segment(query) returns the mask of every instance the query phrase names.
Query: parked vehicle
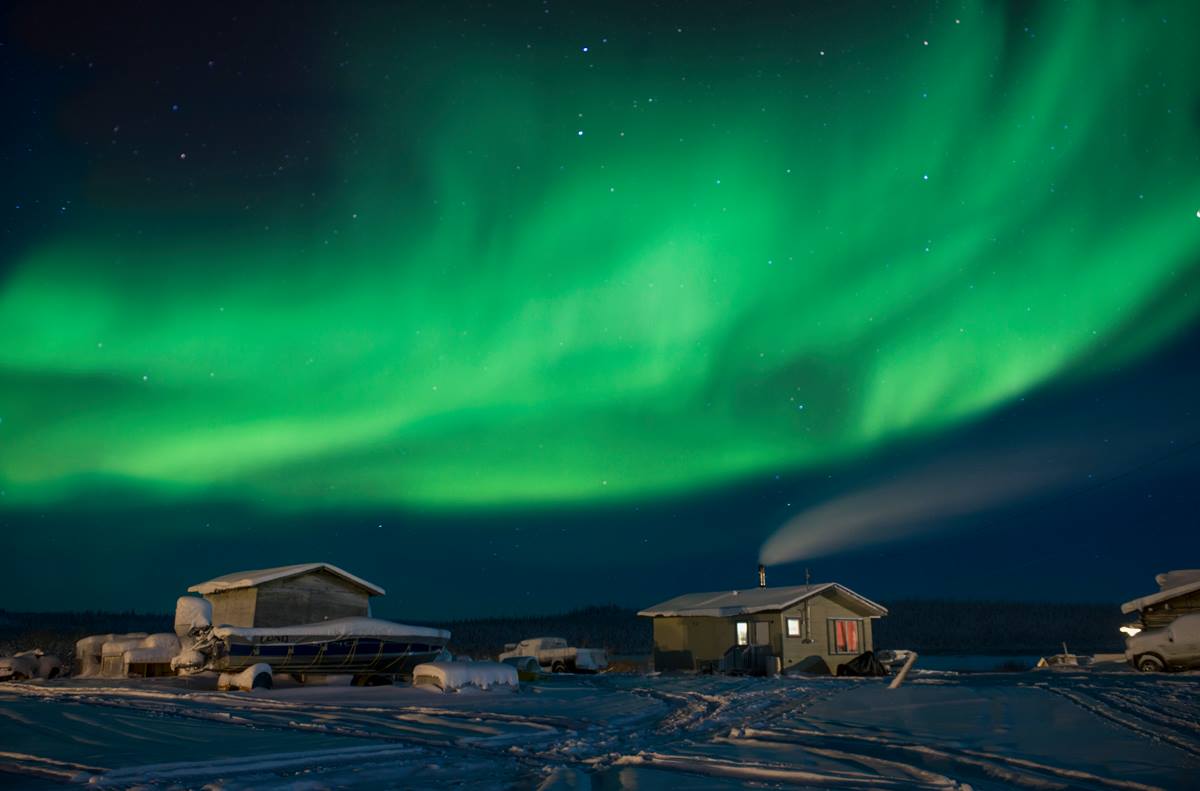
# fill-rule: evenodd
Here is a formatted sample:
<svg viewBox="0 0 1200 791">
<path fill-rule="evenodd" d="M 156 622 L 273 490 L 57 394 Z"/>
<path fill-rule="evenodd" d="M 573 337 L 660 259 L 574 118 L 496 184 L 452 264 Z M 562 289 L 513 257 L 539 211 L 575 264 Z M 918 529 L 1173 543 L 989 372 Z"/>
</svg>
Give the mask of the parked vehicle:
<svg viewBox="0 0 1200 791">
<path fill-rule="evenodd" d="M 1126 637 L 1126 660 L 1140 671 L 1151 672 L 1200 668 L 1200 613 L 1192 613 L 1179 616 L 1165 626 L 1143 629 Z M 1134 631 L 1135 626 L 1127 630 Z"/>
<path fill-rule="evenodd" d="M 61 662 L 56 656 L 46 654 L 40 649 L 20 652 L 10 657 L 0 657 L 0 681 L 15 681 L 37 679 L 52 679 L 58 677 L 62 672 L 63 667 Z"/>
<path fill-rule="evenodd" d="M 570 647 L 565 639 L 556 637 L 540 637 L 527 639 L 520 642 L 507 644 L 506 649 L 498 658 L 502 662 L 511 657 L 534 656 L 541 667 L 556 673 L 567 672 L 597 672 L 608 667 L 607 653 L 602 649 Z"/>
</svg>

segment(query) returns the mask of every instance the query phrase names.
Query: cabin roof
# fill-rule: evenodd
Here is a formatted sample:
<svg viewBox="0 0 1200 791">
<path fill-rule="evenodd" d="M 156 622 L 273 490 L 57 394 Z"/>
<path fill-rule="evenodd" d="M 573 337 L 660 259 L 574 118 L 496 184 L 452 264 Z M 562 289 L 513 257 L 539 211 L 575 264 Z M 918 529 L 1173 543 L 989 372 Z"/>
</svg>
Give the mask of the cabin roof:
<svg viewBox="0 0 1200 791">
<path fill-rule="evenodd" d="M 850 601 L 852 608 L 872 617 L 887 615 L 887 609 L 837 583 L 831 582 L 813 585 L 755 588 L 739 590 L 683 594 L 638 612 L 642 616 L 708 616 L 723 617 L 784 609 L 809 598 L 825 593 L 839 595 Z"/>
<path fill-rule="evenodd" d="M 230 573 L 189 587 L 188 591 L 203 595 L 256 586 L 272 581 L 290 578 L 320 570 L 329 572 L 364 590 L 370 595 L 385 595 L 384 589 L 331 564 L 318 562 L 275 567 Z"/>
<path fill-rule="evenodd" d="M 1121 609 L 1122 613 L 1129 614 L 1166 601 L 1200 590 L 1200 579 L 1165 589 L 1157 593 L 1138 598 L 1122 604 Z"/>
</svg>

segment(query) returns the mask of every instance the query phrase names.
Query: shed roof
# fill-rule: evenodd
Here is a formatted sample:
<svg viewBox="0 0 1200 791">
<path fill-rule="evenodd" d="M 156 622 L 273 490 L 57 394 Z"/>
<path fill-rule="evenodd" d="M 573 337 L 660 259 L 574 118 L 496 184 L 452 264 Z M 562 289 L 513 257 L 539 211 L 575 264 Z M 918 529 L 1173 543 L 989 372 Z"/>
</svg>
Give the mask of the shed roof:
<svg viewBox="0 0 1200 791">
<path fill-rule="evenodd" d="M 853 607 L 872 617 L 887 615 L 887 609 L 837 583 L 830 582 L 816 585 L 755 588 L 740 590 L 684 594 L 638 612 L 642 616 L 709 616 L 722 617 L 768 611 L 782 610 L 808 598 L 828 592 L 846 598 Z"/>
<path fill-rule="evenodd" d="M 1191 582 L 1164 589 L 1157 593 L 1138 598 L 1122 604 L 1121 609 L 1122 613 L 1128 614 L 1196 591 L 1200 591 L 1200 579 Z"/>
<path fill-rule="evenodd" d="M 275 567 L 270 568 L 237 572 L 221 576 L 205 582 L 190 586 L 187 591 L 203 595 L 237 589 L 257 586 L 267 582 L 294 577 L 320 570 L 329 572 L 364 590 L 370 595 L 385 595 L 384 589 L 331 564 L 318 562 Z"/>
</svg>

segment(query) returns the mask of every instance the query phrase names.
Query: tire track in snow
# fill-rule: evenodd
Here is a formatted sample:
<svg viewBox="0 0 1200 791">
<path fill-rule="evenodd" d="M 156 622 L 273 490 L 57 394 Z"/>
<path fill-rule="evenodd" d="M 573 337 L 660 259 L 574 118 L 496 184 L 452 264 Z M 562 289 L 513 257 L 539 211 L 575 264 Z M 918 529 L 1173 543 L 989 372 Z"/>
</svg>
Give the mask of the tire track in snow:
<svg viewBox="0 0 1200 791">
<path fill-rule="evenodd" d="M 1018 757 L 964 748 L 935 747 L 930 745 L 896 740 L 895 738 L 797 728 L 786 728 L 773 730 L 746 728 L 730 739 L 775 741 L 806 746 L 808 739 L 827 740 L 835 742 L 867 743 L 885 751 L 895 750 L 926 755 L 975 767 L 1004 780 L 1035 788 L 1064 787 L 1062 780 L 1072 783 L 1083 782 L 1130 791 L 1162 791 L 1158 787 L 1131 781 L 1108 778 L 1089 772 L 1046 764 Z M 1036 773 L 1032 776 L 1012 772 L 1012 768 Z M 1048 784 L 1042 774 L 1051 775 L 1055 780 Z"/>
<path fill-rule="evenodd" d="M 833 787 L 859 789 L 897 788 L 942 789 L 959 789 L 969 791 L 971 787 L 955 783 L 950 784 L 914 782 L 912 777 L 900 779 L 884 777 L 878 774 L 849 771 L 817 771 L 798 768 L 790 764 L 724 760 L 715 758 L 690 755 L 676 755 L 658 752 L 643 752 L 636 755 L 622 756 L 613 763 L 617 766 L 636 766 L 751 781 L 795 784 L 810 787 Z"/>
<path fill-rule="evenodd" d="M 1040 688 L 1063 697 L 1093 714 L 1108 720 L 1136 733 L 1171 745 L 1191 755 L 1200 757 L 1200 744 L 1168 732 L 1157 729 L 1135 721 L 1127 714 L 1123 716 L 1107 704 L 1094 698 L 1088 698 L 1081 694 L 1057 687 L 1036 685 Z"/>
</svg>

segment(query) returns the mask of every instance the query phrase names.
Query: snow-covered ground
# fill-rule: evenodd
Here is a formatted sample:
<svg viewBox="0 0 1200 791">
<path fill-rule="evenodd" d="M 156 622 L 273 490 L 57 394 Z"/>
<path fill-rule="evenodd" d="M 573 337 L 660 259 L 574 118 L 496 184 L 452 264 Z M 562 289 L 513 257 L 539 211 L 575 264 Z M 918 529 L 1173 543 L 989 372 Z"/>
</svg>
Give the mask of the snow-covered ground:
<svg viewBox="0 0 1200 791">
<path fill-rule="evenodd" d="M 295 789 L 408 787 L 652 789 L 754 787 L 871 789 L 888 788 L 1196 788 L 1200 777 L 1200 675 L 1145 675 L 1095 670 L 981 674 L 917 673 L 899 690 L 887 690 L 885 680 L 813 678 L 759 679 L 700 676 L 564 676 L 522 686 L 520 693 L 439 693 L 420 688 L 280 685 L 270 691 L 216 693 L 211 679 L 127 681 L 69 680 L 0 686 L 0 786 L 34 788 L 86 782 L 98 787 L 263 788 Z"/>
</svg>

